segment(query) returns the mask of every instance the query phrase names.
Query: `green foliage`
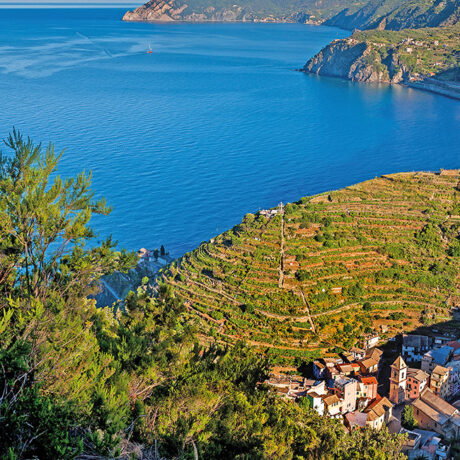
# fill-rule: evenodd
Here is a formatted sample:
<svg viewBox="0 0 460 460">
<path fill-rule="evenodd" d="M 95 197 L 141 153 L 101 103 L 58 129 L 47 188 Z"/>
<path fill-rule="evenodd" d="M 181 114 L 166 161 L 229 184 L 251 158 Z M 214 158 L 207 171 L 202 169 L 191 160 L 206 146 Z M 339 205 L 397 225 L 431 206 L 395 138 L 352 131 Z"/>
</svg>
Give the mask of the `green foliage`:
<svg viewBox="0 0 460 460">
<path fill-rule="evenodd" d="M 31 358 L 32 344 L 28 341 L 10 339 L 4 334 L 0 334 L 3 345 L 0 349 L 0 419 L 2 427 L 0 431 L 0 458 L 73 458 L 83 451 L 83 441 L 81 437 L 72 433 L 72 429 L 77 425 L 77 418 L 72 406 L 68 402 L 41 395 L 38 386 L 34 384 L 32 375 L 33 369 Z"/>
<path fill-rule="evenodd" d="M 103 274 L 119 269 L 128 269 L 134 264 L 135 256 L 122 251 L 115 258 L 113 252 L 114 245 L 109 238 L 99 246 L 86 248 L 86 242 L 95 236 L 89 224 L 92 214 L 108 214 L 110 210 L 104 200 L 93 200 L 94 194 L 91 189 L 91 175 L 80 174 L 74 178 L 62 179 L 54 174 L 62 154 L 56 154 L 51 144 L 43 151 L 41 144 L 35 146 L 30 139 L 25 140 L 19 132 L 13 131 L 5 143 L 12 150 L 13 156 L 0 156 L 0 230 L 2 241 L 0 248 L 5 256 L 0 259 L 0 282 L 4 296 L 17 296 L 20 288 L 30 296 L 42 301 L 53 294 L 56 301 L 70 299 L 72 295 L 81 296 L 90 294 L 95 281 Z"/>
<path fill-rule="evenodd" d="M 145 278 L 135 292 L 130 292 L 116 311 L 109 308 L 97 309 L 89 296 L 97 279 L 115 270 L 129 269 L 135 259 L 129 253 L 115 252 L 111 240 L 96 246 L 91 244 L 93 233 L 89 225 L 91 214 L 108 210 L 101 202 L 94 202 L 87 175 L 62 181 L 54 174 L 59 158 L 50 146 L 45 152 L 15 132 L 8 142 L 15 155 L 1 161 L 0 188 L 0 408 L 0 458 L 73 458 L 83 453 L 87 458 L 117 458 L 123 449 L 124 458 L 151 455 L 155 444 L 163 458 L 284 459 L 400 459 L 401 437 L 365 430 L 346 435 L 338 422 L 321 417 L 304 403 L 295 404 L 277 397 L 262 384 L 272 364 L 289 358 L 304 363 L 321 356 L 320 350 L 302 347 L 298 349 L 271 348 L 264 353 L 238 340 L 226 347 L 224 337 L 236 337 L 256 321 L 263 322 L 264 332 L 279 343 L 286 333 L 306 342 L 309 324 L 264 316 L 262 310 L 276 304 L 294 314 L 305 315 L 305 302 L 313 308 L 327 308 L 336 298 L 331 292 L 335 280 L 310 278 L 309 282 L 318 283 L 311 292 L 277 291 L 278 277 L 272 290 L 259 289 L 253 297 L 235 296 L 233 301 L 226 286 L 250 286 L 253 270 L 257 279 L 269 276 L 270 270 L 278 276 L 279 252 L 273 257 L 272 247 L 279 249 L 281 218 L 249 222 L 217 238 L 232 257 L 216 262 L 210 255 L 216 246 L 207 243 L 180 260 L 180 274 L 175 264 L 166 272 L 176 283 L 152 285 Z M 215 292 L 220 301 L 210 310 L 208 301 L 187 306 L 172 287 L 186 282 L 190 284 L 190 294 L 197 297 L 193 284 L 213 283 L 206 300 Z M 450 279 L 456 274 L 449 261 L 428 264 L 429 281 Z M 363 297 L 368 280 L 347 281 L 342 293 L 350 297 Z M 352 312 L 341 322 L 340 340 L 356 340 Z M 335 229 L 334 220 L 324 222 L 319 214 L 325 204 L 308 204 L 310 220 Z M 211 314 L 219 321 L 210 332 L 194 312 Z M 244 253 L 262 262 L 244 268 L 233 262 Z M 319 329 L 337 323 L 333 316 L 314 319 Z M 325 233 L 325 240 L 338 245 L 342 244 L 336 233 Z M 324 264 L 321 257 L 306 259 L 312 264 Z M 362 331 L 370 322 L 358 315 Z M 309 271 L 301 268 L 297 272 L 302 279 Z M 319 244 L 310 237 L 308 243 L 315 249 Z M 303 212 L 294 205 L 288 212 Z M 215 284 L 226 282 L 220 292 Z M 256 240 L 267 244 L 256 246 Z"/>
<path fill-rule="evenodd" d="M 442 247 L 442 243 L 441 238 L 439 227 L 429 222 L 422 230 L 416 234 L 416 239 L 419 246 L 434 254 L 438 254 Z"/>
<path fill-rule="evenodd" d="M 357 298 L 361 298 L 364 294 L 364 290 L 363 286 L 359 283 L 356 283 L 347 288 L 347 293 L 349 297 L 357 299 Z"/>
<path fill-rule="evenodd" d="M 309 271 L 307 270 L 298 270 L 295 275 L 296 279 L 301 282 L 308 280 L 311 278 L 311 275 Z"/>
<path fill-rule="evenodd" d="M 409 405 L 406 405 L 403 410 L 401 422 L 404 428 L 411 430 L 418 427 L 418 423 L 414 416 L 413 410 L 413 406 Z"/>
</svg>

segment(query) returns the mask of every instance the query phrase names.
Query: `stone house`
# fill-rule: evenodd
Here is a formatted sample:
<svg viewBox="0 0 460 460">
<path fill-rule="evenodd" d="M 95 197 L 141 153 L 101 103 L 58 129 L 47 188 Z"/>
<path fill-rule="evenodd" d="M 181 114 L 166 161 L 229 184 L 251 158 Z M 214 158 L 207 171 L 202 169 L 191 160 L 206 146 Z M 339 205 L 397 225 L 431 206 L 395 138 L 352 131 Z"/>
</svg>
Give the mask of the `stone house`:
<svg viewBox="0 0 460 460">
<path fill-rule="evenodd" d="M 383 351 L 376 347 L 373 347 L 366 350 L 364 358 L 371 358 L 375 360 L 380 362 L 383 354 Z"/>
<path fill-rule="evenodd" d="M 321 360 L 315 360 L 313 363 L 313 373 L 315 378 L 320 379 L 324 379 L 326 375 L 326 364 Z"/>
<path fill-rule="evenodd" d="M 334 368 L 336 364 L 340 364 L 344 361 L 333 358 L 322 358 L 313 362 L 313 373 L 316 379 L 324 379 L 331 378 L 328 375 L 328 369 Z"/>
<path fill-rule="evenodd" d="M 352 355 L 355 360 L 360 360 L 364 358 L 365 354 L 365 350 L 364 350 L 361 348 L 356 347 L 352 347 L 350 350 L 351 355 Z"/>
<path fill-rule="evenodd" d="M 376 360 L 372 358 L 367 358 L 360 361 L 358 363 L 360 367 L 361 371 L 362 375 L 372 375 L 378 373 L 379 361 Z"/>
<path fill-rule="evenodd" d="M 352 377 L 356 376 L 360 373 L 360 369 L 359 364 L 355 363 L 346 363 L 342 364 L 339 364 L 336 366 L 341 375 L 341 376 L 348 377 Z"/>
<path fill-rule="evenodd" d="M 345 414 L 344 418 L 345 426 L 351 431 L 364 428 L 366 426 L 368 415 L 362 412 L 354 411 L 356 412 L 350 412 L 346 414 Z"/>
<path fill-rule="evenodd" d="M 378 343 L 380 338 L 379 335 L 374 333 L 375 334 L 370 334 L 366 335 L 361 339 L 360 343 L 365 350 L 369 348 L 375 347 Z"/>
<path fill-rule="evenodd" d="M 324 395 L 319 394 L 312 390 L 312 391 L 307 392 L 306 398 L 307 398 L 310 404 L 310 408 L 314 409 L 319 415 L 323 416 L 325 411 L 325 404 L 323 399 Z"/>
</svg>

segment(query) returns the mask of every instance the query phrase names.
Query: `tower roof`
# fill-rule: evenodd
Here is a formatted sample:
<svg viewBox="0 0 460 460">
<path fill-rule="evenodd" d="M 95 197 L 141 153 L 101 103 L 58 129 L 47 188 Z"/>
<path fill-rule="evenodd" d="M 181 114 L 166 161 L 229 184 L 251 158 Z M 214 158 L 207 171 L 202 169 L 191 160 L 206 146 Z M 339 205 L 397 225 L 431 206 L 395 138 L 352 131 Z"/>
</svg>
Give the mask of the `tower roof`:
<svg viewBox="0 0 460 460">
<path fill-rule="evenodd" d="M 398 357 L 392 365 L 392 367 L 394 367 L 399 370 L 407 367 L 406 363 L 404 361 L 401 356 L 398 356 Z"/>
</svg>

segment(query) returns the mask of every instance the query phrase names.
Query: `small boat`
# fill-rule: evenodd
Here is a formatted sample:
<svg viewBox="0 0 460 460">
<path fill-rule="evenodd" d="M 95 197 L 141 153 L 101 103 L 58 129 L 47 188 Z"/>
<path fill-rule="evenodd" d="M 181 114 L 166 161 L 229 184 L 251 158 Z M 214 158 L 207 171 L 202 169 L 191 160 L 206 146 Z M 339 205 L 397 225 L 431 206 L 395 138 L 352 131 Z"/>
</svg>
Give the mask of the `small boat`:
<svg viewBox="0 0 460 460">
<path fill-rule="evenodd" d="M 152 54 L 152 49 L 149 43 L 149 48 L 147 52 L 147 54 Z"/>
</svg>

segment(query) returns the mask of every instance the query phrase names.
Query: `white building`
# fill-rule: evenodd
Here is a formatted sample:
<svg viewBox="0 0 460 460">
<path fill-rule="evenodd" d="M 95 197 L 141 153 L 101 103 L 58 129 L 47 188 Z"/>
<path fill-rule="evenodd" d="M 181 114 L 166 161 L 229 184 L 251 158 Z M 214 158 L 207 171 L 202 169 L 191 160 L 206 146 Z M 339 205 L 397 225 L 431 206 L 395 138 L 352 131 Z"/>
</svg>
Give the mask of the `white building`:
<svg viewBox="0 0 460 460">
<path fill-rule="evenodd" d="M 445 367 L 449 369 L 450 373 L 449 374 L 449 394 L 448 392 L 449 397 L 455 396 L 460 394 L 460 359 L 455 361 L 451 361 L 447 363 Z"/>
</svg>

